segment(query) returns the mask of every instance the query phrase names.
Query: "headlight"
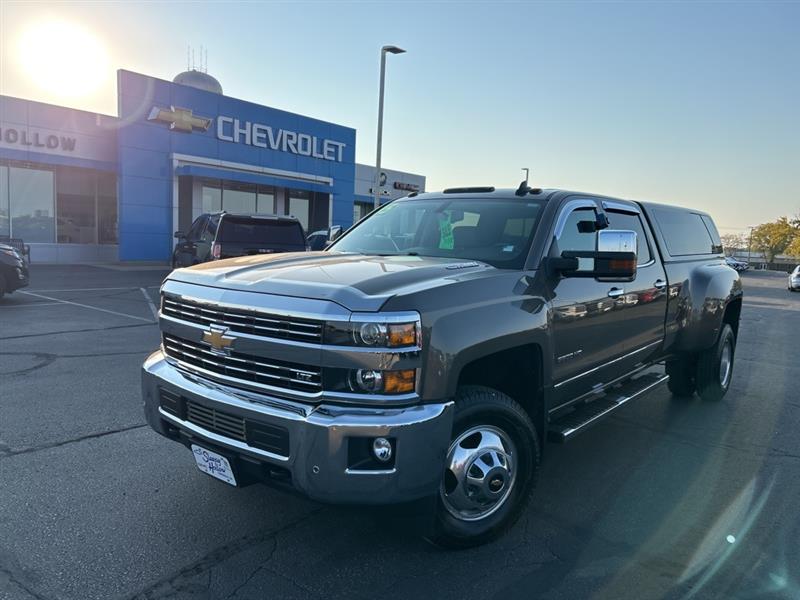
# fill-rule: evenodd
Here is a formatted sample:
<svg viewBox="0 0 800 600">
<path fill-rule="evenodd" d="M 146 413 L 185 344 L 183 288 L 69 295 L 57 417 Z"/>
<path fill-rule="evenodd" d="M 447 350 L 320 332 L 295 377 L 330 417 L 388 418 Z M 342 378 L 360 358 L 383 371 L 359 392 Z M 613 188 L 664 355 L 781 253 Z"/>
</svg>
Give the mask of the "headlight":
<svg viewBox="0 0 800 600">
<path fill-rule="evenodd" d="M 324 335 L 324 343 L 331 345 L 353 346 L 379 348 L 412 348 L 421 346 L 421 329 L 419 317 L 416 313 L 401 313 L 393 314 L 387 313 L 375 315 L 364 315 L 354 314 L 351 321 L 326 323 Z"/>
<path fill-rule="evenodd" d="M 390 370 L 325 368 L 323 375 L 326 391 L 335 392 L 363 394 L 397 395 L 414 393 L 416 385 L 416 369 Z"/>
</svg>

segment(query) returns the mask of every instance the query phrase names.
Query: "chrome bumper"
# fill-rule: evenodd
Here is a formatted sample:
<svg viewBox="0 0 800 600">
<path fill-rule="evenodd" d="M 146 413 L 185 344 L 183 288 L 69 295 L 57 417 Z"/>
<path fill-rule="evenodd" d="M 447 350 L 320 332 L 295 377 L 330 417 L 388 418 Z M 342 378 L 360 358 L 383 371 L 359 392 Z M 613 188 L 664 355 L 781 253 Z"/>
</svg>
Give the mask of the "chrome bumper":
<svg viewBox="0 0 800 600">
<path fill-rule="evenodd" d="M 174 440 L 176 429 L 201 444 L 206 442 L 232 455 L 288 470 L 292 487 L 312 498 L 333 503 L 386 504 L 416 500 L 436 493 L 442 476 L 444 461 L 451 434 L 453 415 L 452 401 L 401 408 L 386 408 L 324 405 L 313 406 L 234 388 L 210 381 L 175 367 L 167 361 L 160 350 L 147 358 L 143 366 L 142 381 L 145 415 L 149 424 L 157 432 Z M 160 405 L 161 388 L 205 406 L 257 423 L 282 427 L 289 431 L 289 456 L 274 454 L 202 428 L 165 411 Z M 395 460 L 392 468 L 379 470 L 348 469 L 348 451 L 352 438 L 392 437 L 395 442 Z"/>
</svg>

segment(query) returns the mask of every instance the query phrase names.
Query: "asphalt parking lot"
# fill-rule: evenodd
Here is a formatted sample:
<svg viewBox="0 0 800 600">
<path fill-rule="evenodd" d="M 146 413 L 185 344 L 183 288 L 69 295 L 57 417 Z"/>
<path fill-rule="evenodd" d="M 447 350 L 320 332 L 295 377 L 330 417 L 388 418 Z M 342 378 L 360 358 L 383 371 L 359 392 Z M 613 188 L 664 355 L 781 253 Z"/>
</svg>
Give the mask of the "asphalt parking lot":
<svg viewBox="0 0 800 600">
<path fill-rule="evenodd" d="M 401 518 L 379 512 L 325 506 L 261 486 L 233 489 L 198 472 L 189 451 L 156 435 L 143 423 L 138 374 L 143 358 L 159 344 L 153 309 L 165 271 L 33 266 L 31 288 L 0 300 L 0 599 L 223 598 L 731 598 L 800 598 L 800 359 L 800 294 L 787 293 L 784 276 L 768 273 L 745 274 L 746 295 L 732 389 L 720 404 L 673 400 L 665 389 L 631 404 L 566 446 L 549 445 L 532 506 L 505 538 L 481 548 L 448 553 L 429 546 Z"/>
</svg>

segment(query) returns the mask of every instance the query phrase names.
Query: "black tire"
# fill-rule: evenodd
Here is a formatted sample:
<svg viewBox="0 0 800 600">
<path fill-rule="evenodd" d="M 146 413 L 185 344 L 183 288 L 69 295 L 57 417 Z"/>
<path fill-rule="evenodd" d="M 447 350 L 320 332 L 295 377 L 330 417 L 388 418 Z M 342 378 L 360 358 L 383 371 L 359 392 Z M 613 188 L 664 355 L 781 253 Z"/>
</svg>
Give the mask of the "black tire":
<svg viewBox="0 0 800 600">
<path fill-rule="evenodd" d="M 0 299 L 2 299 L 7 289 L 5 278 L 2 274 L 1 272 L 0 275 Z"/>
<path fill-rule="evenodd" d="M 710 401 L 720 401 L 728 391 L 732 377 L 736 342 L 735 336 L 730 325 L 725 324 L 722 329 L 715 345 L 699 354 L 696 377 L 698 394 L 702 399 Z M 727 370 L 723 357 L 728 353 Z"/>
<path fill-rule="evenodd" d="M 691 397 L 696 390 L 696 371 L 697 365 L 696 360 L 692 357 L 683 357 L 678 359 L 673 360 L 666 362 L 666 372 L 670 377 L 668 381 L 668 388 L 674 396 L 684 398 Z"/>
<path fill-rule="evenodd" d="M 509 489 L 488 515 L 475 520 L 468 520 L 457 517 L 450 501 L 446 499 L 448 486 L 453 493 L 453 482 L 457 480 L 446 464 L 441 490 L 438 496 L 434 530 L 426 539 L 436 545 L 445 548 L 467 548 L 483 544 L 499 536 L 516 522 L 528 504 L 535 484 L 540 452 L 538 436 L 535 427 L 526 411 L 510 397 L 493 389 L 479 386 L 464 386 L 457 391 L 451 449 L 462 434 L 479 427 L 501 432 L 513 443 L 514 452 L 509 455 L 513 479 L 504 480 L 505 483 L 512 482 Z M 470 435 L 461 442 L 463 448 L 468 448 L 467 442 L 477 436 L 483 440 L 479 431 Z M 487 483 L 487 491 L 494 482 L 490 471 L 483 478 Z M 469 463 L 474 465 L 481 458 L 476 458 Z M 504 493 L 492 488 L 494 493 Z"/>
</svg>

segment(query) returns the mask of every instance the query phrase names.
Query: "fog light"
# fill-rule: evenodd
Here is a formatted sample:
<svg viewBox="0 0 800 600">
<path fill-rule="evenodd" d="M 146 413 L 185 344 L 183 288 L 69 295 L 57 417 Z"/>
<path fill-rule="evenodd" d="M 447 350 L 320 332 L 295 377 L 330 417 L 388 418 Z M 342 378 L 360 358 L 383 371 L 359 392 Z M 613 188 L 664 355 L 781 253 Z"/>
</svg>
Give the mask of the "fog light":
<svg viewBox="0 0 800 600">
<path fill-rule="evenodd" d="M 390 441 L 385 438 L 381 437 L 375 439 L 372 446 L 375 457 L 382 462 L 388 462 L 392 456 L 392 446 Z"/>
</svg>

